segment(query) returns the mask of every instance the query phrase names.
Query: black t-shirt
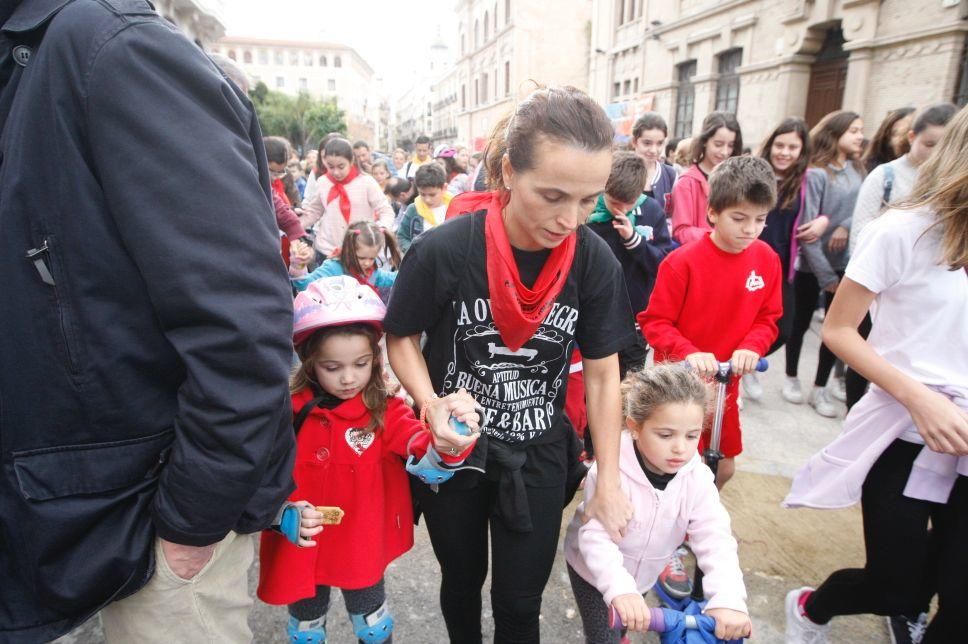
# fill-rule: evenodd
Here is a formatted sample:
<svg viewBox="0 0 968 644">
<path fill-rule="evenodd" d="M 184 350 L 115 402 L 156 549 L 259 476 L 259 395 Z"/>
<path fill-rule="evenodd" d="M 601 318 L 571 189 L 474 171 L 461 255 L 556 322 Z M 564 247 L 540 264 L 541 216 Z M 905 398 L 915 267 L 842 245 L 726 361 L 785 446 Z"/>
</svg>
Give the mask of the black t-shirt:
<svg viewBox="0 0 968 644">
<path fill-rule="evenodd" d="M 653 472 L 647 468 L 643 458 L 636 448 L 635 455 L 642 470 L 653 487 L 658 490 L 665 490 L 667 486 L 673 479 L 676 475 L 676 473 L 664 473 L 660 474 Z"/>
<path fill-rule="evenodd" d="M 406 255 L 393 290 L 384 324 L 387 333 L 403 337 L 427 332 L 424 354 L 435 391 L 444 395 L 465 387 L 485 409 L 484 434 L 512 443 L 530 442 L 561 426 L 571 353 L 577 344 L 586 358 L 602 359 L 635 342 L 633 318 L 619 264 L 603 240 L 581 227 L 574 261 L 562 291 L 537 332 L 517 351 L 511 351 L 502 341 L 491 316 L 487 283 L 483 211 L 448 221 L 417 238 Z M 515 253 L 524 283 L 533 283 L 548 255 L 546 251 Z"/>
<path fill-rule="evenodd" d="M 760 235 L 760 239 L 769 244 L 779 256 L 784 275 L 788 275 L 794 224 L 799 213 L 800 201 L 799 197 L 794 199 L 790 207 L 782 208 L 778 205 L 768 212 L 765 229 Z"/>
</svg>

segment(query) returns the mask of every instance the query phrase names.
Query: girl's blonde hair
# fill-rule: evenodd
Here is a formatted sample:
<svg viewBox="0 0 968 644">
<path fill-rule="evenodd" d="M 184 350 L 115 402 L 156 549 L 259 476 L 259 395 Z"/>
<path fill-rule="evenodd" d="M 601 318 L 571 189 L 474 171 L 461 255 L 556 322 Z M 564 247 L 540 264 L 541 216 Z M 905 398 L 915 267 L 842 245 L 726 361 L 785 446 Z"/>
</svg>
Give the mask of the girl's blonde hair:
<svg viewBox="0 0 968 644">
<path fill-rule="evenodd" d="M 307 340 L 297 345 L 296 349 L 300 363 L 293 371 L 290 380 L 290 392 L 294 394 L 306 388 L 320 389 L 319 383 L 315 381 L 314 363 L 323 343 L 331 337 L 361 335 L 367 338 L 373 355 L 371 376 L 363 390 L 362 400 L 371 417 L 369 425 L 364 430 L 368 432 L 376 432 L 383 426 L 385 414 L 390 393 L 384 376 L 382 352 L 379 343 L 382 334 L 370 324 L 351 324 L 347 325 L 321 328 Z"/>
<path fill-rule="evenodd" d="M 625 416 L 633 420 L 636 425 L 644 423 L 660 406 L 671 403 L 698 404 L 708 415 L 712 398 L 709 384 L 705 382 L 685 364 L 668 362 L 658 364 L 628 373 L 621 386 L 623 396 Z"/>
<path fill-rule="evenodd" d="M 937 214 L 938 221 L 934 226 L 941 228 L 941 263 L 948 265 L 953 270 L 968 268 L 968 107 L 963 107 L 948 124 L 942 137 L 930 156 L 919 168 L 917 179 L 911 193 L 901 206 L 909 209 L 927 207 Z"/>
</svg>

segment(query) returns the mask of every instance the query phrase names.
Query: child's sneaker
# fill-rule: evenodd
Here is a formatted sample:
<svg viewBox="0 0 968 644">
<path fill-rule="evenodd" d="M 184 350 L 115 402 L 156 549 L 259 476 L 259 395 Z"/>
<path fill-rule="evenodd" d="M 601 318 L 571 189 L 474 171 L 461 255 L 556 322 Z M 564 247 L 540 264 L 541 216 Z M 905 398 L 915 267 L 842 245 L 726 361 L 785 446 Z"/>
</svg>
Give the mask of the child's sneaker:
<svg viewBox="0 0 968 644">
<path fill-rule="evenodd" d="M 847 397 L 845 381 L 844 377 L 834 377 L 828 384 L 828 390 L 831 397 L 840 402 L 846 402 Z"/>
<path fill-rule="evenodd" d="M 829 625 L 822 625 L 812 622 L 802 611 L 800 598 L 806 592 L 812 592 L 813 588 L 804 587 L 790 591 L 786 596 L 785 603 L 786 624 L 785 637 L 786 644 L 827 644 L 828 638 Z"/>
<path fill-rule="evenodd" d="M 664 591 L 672 597 L 679 599 L 685 598 L 690 595 L 693 589 L 692 582 L 686 570 L 683 558 L 686 554 L 685 548 L 680 546 L 674 553 L 659 576 L 658 580 Z"/>
<path fill-rule="evenodd" d="M 787 376 L 781 393 L 784 400 L 793 404 L 802 404 L 804 400 L 801 384 L 798 378 Z"/>
<path fill-rule="evenodd" d="M 928 626 L 928 617 L 926 613 L 921 613 L 918 617 L 916 621 L 911 621 L 907 618 L 903 616 L 891 616 L 887 618 L 888 631 L 890 635 L 892 644 L 918 644 L 922 641 Z"/>
<path fill-rule="evenodd" d="M 745 396 L 751 400 L 758 401 L 762 398 L 763 392 L 763 388 L 759 381 L 758 375 L 754 372 L 742 376 L 742 386 Z"/>
<path fill-rule="evenodd" d="M 830 399 L 825 388 L 815 386 L 810 396 L 809 403 L 819 415 L 830 418 L 834 418 L 838 416 L 838 410 L 836 405 Z"/>
</svg>

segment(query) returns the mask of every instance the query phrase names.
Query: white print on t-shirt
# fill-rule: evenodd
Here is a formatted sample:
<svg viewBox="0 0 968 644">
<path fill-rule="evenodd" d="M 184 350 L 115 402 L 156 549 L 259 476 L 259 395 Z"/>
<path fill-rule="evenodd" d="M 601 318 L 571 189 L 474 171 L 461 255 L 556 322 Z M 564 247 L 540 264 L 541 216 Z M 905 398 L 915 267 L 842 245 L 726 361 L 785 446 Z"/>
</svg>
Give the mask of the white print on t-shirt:
<svg viewBox="0 0 968 644">
<path fill-rule="evenodd" d="M 746 289 L 751 292 L 754 292 L 765 287 L 765 282 L 763 278 L 755 273 L 752 269 L 746 281 Z"/>
<path fill-rule="evenodd" d="M 533 439 L 552 427 L 556 418 L 554 402 L 565 385 L 569 365 L 566 359 L 577 327 L 578 311 L 573 307 L 555 303 L 535 333 L 522 348 L 513 351 L 504 344 L 491 316 L 490 301 L 484 298 L 455 302 L 457 322 L 454 340 L 454 353 L 446 371 L 444 389 L 451 392 L 464 387 L 484 409 L 484 433 L 505 440 L 516 442 Z"/>
<path fill-rule="evenodd" d="M 363 429 L 355 428 L 350 428 L 345 433 L 345 439 L 347 443 L 358 455 L 362 455 L 365 450 L 373 443 L 375 435 L 373 432 L 369 432 Z"/>
</svg>

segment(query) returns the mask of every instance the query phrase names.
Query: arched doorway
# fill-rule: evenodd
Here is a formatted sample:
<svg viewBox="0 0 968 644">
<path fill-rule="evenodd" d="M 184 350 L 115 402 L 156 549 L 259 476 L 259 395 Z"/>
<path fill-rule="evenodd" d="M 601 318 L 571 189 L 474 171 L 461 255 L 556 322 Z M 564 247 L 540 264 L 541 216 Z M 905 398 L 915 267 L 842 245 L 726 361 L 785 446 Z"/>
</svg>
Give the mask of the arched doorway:
<svg viewBox="0 0 968 644">
<path fill-rule="evenodd" d="M 824 116 L 831 111 L 841 109 L 847 75 L 849 52 L 844 51 L 843 46 L 845 41 L 840 27 L 836 26 L 827 29 L 820 49 L 817 53 L 815 61 L 812 65 L 808 89 L 805 119 L 811 128 Z"/>
</svg>

